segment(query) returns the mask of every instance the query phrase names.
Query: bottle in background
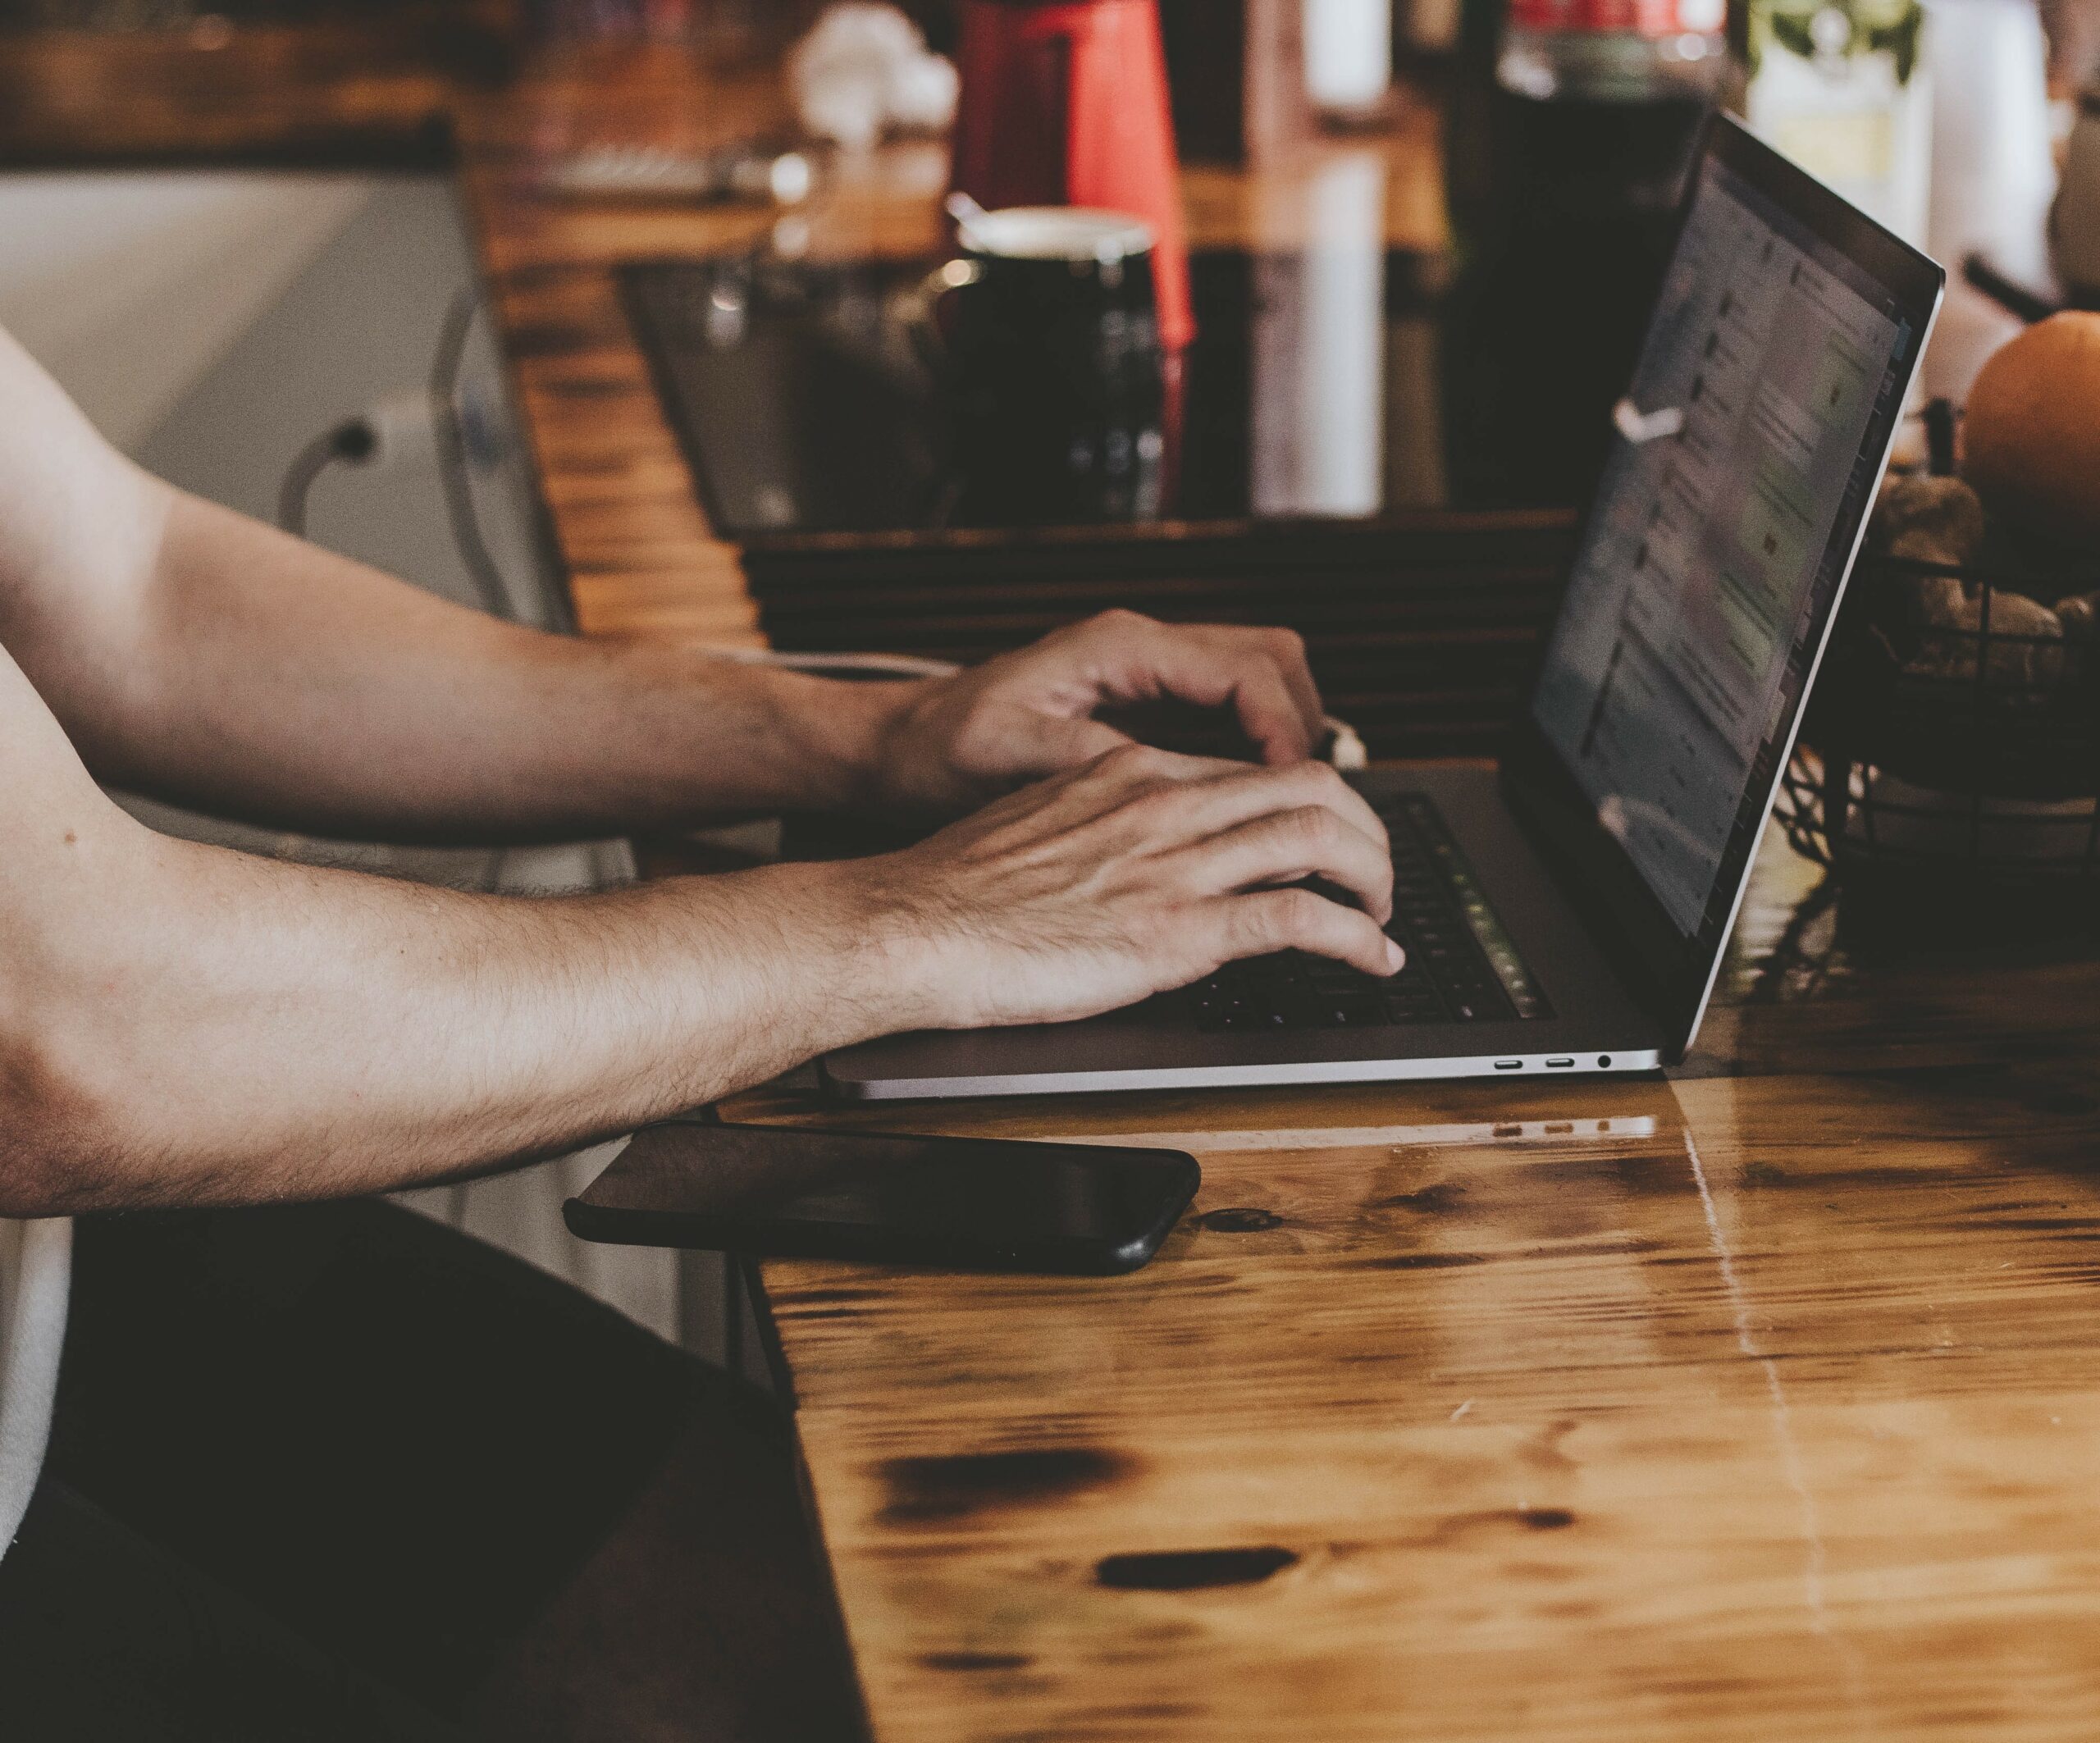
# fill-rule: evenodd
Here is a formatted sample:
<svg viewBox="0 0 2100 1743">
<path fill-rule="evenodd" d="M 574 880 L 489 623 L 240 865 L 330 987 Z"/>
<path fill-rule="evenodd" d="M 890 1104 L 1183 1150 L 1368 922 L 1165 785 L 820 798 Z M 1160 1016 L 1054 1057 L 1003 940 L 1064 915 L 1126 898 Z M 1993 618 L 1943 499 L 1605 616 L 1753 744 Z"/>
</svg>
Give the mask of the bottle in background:
<svg viewBox="0 0 2100 1743">
<path fill-rule="evenodd" d="M 1509 0 L 1496 71 L 1500 84 L 1518 96 L 1534 99 L 1633 103 L 1711 99 L 1728 65 L 1726 0 Z"/>
<path fill-rule="evenodd" d="M 1933 105 L 1927 13 L 1919 0 L 1750 0 L 1748 10 L 1748 84 L 1744 118 L 1760 137 L 1881 222 L 1921 247 L 1928 242 Z M 2021 31 L 2031 60 L 2024 84 L 2030 94 L 2039 83 L 2043 52 L 2033 7 L 2020 0 L 2005 0 L 1979 9 Z M 1995 85 L 1984 101 L 1993 112 L 1992 126 L 2012 126 L 2024 118 L 2009 112 L 2019 84 Z M 1967 61 L 1981 71 L 1985 59 L 1982 37 L 1968 46 Z M 1953 6 L 1953 22 L 1965 8 Z"/>
<path fill-rule="evenodd" d="M 1342 117 L 1371 114 L 1383 103 L 1390 89 L 1394 0 L 1304 0 L 1302 12 L 1304 75 L 1308 97 L 1317 111 Z"/>
</svg>

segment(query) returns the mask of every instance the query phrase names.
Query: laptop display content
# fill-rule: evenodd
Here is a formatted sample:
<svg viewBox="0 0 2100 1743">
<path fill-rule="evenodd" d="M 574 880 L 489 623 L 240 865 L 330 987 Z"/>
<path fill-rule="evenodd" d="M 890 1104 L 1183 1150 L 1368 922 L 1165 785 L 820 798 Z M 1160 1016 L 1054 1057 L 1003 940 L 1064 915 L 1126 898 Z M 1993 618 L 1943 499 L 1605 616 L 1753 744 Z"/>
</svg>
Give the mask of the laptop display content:
<svg viewBox="0 0 2100 1743">
<path fill-rule="evenodd" d="M 1849 564 L 1924 333 L 1895 289 L 1732 167 L 1726 155 L 1709 154 L 1687 213 L 1586 525 L 1531 705 L 1532 717 L 1683 942 L 1715 940 L 1731 917 L 1752 836 L 1761 825 L 1822 640 L 1819 631 Z"/>
</svg>

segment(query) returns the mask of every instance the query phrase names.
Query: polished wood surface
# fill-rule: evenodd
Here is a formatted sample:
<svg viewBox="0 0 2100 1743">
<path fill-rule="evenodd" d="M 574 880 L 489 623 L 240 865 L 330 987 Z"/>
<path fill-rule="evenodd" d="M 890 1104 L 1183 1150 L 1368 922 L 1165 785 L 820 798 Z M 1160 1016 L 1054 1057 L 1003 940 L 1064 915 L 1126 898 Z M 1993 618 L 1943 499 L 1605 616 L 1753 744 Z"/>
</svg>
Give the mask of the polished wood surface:
<svg viewBox="0 0 2100 1743">
<path fill-rule="evenodd" d="M 852 1117 L 898 1129 L 1168 1144 L 1197 1154 L 1206 1179 L 1193 1211 L 1148 1270 L 1123 1280 L 962 1278 L 803 1262 L 765 1266 L 765 1286 L 877 1739 L 1451 1739 L 2089 1738 L 2100 1729 L 2100 1271 L 2099 1086 L 2100 968 L 2075 951 L 1855 961 L 1836 943 L 1815 871 L 1774 839 L 1700 1052 L 1675 1080 L 1496 1082 L 898 1109 Z M 732 1116 L 837 1122 L 839 1113 L 777 1092 L 745 1099 Z"/>
<path fill-rule="evenodd" d="M 1769 846 L 1722 989 L 1693 1057 L 1672 1081 L 1544 1081 L 1025 1102 L 842 1114 L 782 1088 L 740 1099 L 734 1116 L 1178 1144 L 1203 1160 L 1203 1193 L 1152 1268 L 1112 1282 L 956 1277 L 808 1264 L 769 1265 L 762 1283 L 875 1736 L 884 1743 L 956 1739 L 2087 1739 L 2100 1722 L 2100 1273 L 2097 1273 L 2100 966 L 2066 947 L 1867 952 L 1841 937 L 1813 867 Z M 196 68 L 194 44 L 0 43 L 0 153 L 14 162 L 286 158 L 407 150 L 440 114 L 479 235 L 550 515 L 587 631 L 735 641 L 756 633 L 733 555 L 708 529 L 615 299 L 614 266 L 753 241 L 769 215 L 564 202 L 544 189 L 552 157 L 587 143 L 703 144 L 765 121 L 769 82 L 706 80 L 673 52 L 568 52 L 493 75 L 381 60 L 369 82 L 314 50 Z M 808 218 L 811 247 L 916 251 L 931 240 L 938 158 L 888 152 Z M 1188 188 L 1198 238 L 1258 238 L 1302 221 L 1287 185 L 1207 171 Z M 1440 235 L 1431 125 L 1418 116 L 1394 139 L 1388 226 L 1399 240 Z"/>
</svg>

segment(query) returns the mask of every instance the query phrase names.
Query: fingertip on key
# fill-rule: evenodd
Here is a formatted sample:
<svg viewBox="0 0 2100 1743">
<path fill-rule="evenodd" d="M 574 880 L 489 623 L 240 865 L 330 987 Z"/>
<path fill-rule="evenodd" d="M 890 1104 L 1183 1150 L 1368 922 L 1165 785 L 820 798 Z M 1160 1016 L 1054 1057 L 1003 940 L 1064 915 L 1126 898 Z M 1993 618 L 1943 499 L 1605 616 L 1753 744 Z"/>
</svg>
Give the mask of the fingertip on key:
<svg viewBox="0 0 2100 1743">
<path fill-rule="evenodd" d="M 1397 942 L 1389 938 L 1385 942 L 1389 974 L 1398 974 L 1404 966 L 1406 960 L 1405 952 Z"/>
</svg>

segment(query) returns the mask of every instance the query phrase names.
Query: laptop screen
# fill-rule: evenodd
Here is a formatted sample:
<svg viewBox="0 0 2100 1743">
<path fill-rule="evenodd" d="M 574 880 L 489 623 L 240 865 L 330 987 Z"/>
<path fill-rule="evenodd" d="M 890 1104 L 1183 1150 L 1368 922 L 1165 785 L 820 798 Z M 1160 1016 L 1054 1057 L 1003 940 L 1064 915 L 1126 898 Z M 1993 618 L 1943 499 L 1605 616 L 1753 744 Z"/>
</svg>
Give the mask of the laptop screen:
<svg viewBox="0 0 2100 1743">
<path fill-rule="evenodd" d="M 1717 956 L 1774 789 L 1936 303 L 1938 271 L 1725 122 L 1704 157 L 1577 553 L 1530 706 L 1532 721 L 1688 956 Z"/>
</svg>

